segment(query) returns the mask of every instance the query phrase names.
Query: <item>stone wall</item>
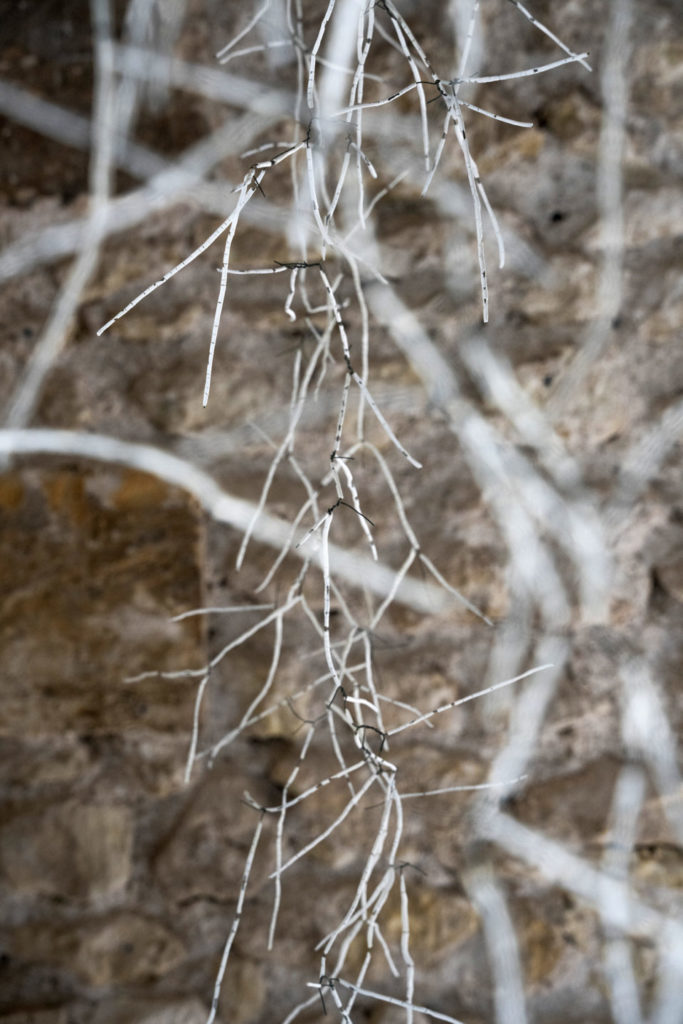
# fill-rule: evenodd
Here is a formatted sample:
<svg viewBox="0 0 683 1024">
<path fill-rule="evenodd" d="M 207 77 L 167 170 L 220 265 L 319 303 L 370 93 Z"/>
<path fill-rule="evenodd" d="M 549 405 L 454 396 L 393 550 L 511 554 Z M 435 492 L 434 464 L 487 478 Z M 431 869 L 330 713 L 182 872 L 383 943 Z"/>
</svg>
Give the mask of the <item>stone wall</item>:
<svg viewBox="0 0 683 1024">
<path fill-rule="evenodd" d="M 602 228 L 609 202 L 600 192 L 601 133 L 615 84 L 604 69 L 622 0 L 585 0 L 556 5 L 540 0 L 533 11 L 573 48 L 591 50 L 592 75 L 575 63 L 538 77 L 480 86 L 468 98 L 507 117 L 534 120 L 530 130 L 469 116 L 469 142 L 508 241 L 508 266 L 490 269 L 491 320 L 483 330 L 469 194 L 458 150 L 450 148 L 425 200 L 419 168 L 387 194 L 375 211 L 383 270 L 458 377 L 457 430 L 383 326 L 373 328 L 370 382 L 384 412 L 424 469 L 414 472 L 368 419 L 368 434 L 389 461 L 422 549 L 449 581 L 494 622 L 492 628 L 453 602 L 425 614 L 396 601 L 372 637 L 374 674 L 389 697 L 426 711 L 498 682 L 518 649 L 518 671 L 558 656 L 557 677 L 473 701 L 391 741 L 405 793 L 481 783 L 516 760 L 510 739 L 534 734 L 522 781 L 505 791 L 504 816 L 561 845 L 549 852 L 485 831 L 486 802 L 470 791 L 407 801 L 399 864 L 409 900 L 416 1003 L 471 1023 L 521 1021 L 486 920 L 512 924 L 530 1019 L 559 1024 L 638 1020 L 634 993 L 654 1013 L 667 987 L 661 923 L 682 913 L 683 833 L 679 768 L 667 758 L 683 722 L 680 689 L 683 582 L 680 479 L 683 174 L 683 37 L 678 3 L 637 1 L 626 33 L 628 105 L 625 119 L 623 297 L 601 334 Z M 281 602 L 300 564 L 291 553 L 274 585 L 256 594 L 275 553 L 256 540 L 238 573 L 239 530 L 214 521 L 189 489 L 140 469 L 64 454 L 5 456 L 0 479 L 2 646 L 0 841 L 0 1023 L 9 1024 L 192 1024 L 206 1021 L 223 945 L 235 916 L 244 864 L 260 814 L 249 803 L 277 805 L 299 755 L 308 721 L 324 712 L 328 690 L 283 702 L 326 671 L 320 638 L 300 610 L 288 617 L 273 698 L 280 706 L 184 779 L 199 677 L 193 675 L 263 612 L 176 617 L 188 609 Z M 229 288 L 209 406 L 200 404 L 220 258 L 213 248 L 99 338 L 95 331 L 137 293 L 201 242 L 230 210 L 246 164 L 237 155 L 284 130 L 283 123 L 160 81 L 143 96 L 132 137 L 145 151 L 122 156 L 113 187 L 119 199 L 140 188 L 140 162 L 158 170 L 228 121 L 245 141 L 212 167 L 208 187 L 160 209 L 150 194 L 124 231 L 111 226 L 27 425 L 107 435 L 168 450 L 207 471 L 229 494 L 255 502 L 287 423 L 293 353 L 306 344 L 301 324 L 284 316 L 281 278 L 243 278 Z M 26 3 L 0 20 L 2 135 L 0 234 L 1 407 L 8 409 L 80 249 L 67 227 L 88 214 L 88 126 L 21 105 L 26 93 L 90 118 L 93 68 L 89 6 Z M 382 807 L 368 806 L 287 872 L 273 951 L 265 949 L 272 906 L 275 822 L 267 821 L 221 995 L 218 1019 L 226 1024 L 268 1024 L 282 1020 L 319 977 L 318 941 L 342 918 L 369 855 Z M 485 478 L 464 441 L 466 409 L 475 410 L 560 498 L 554 505 L 538 490 L 538 534 L 495 517 L 511 475 Z M 274 628 L 268 627 L 231 652 L 210 674 L 200 718 L 202 749 L 233 728 L 269 674 Z M 214 69 L 214 54 L 246 20 L 242 5 L 178 1 L 153 10 L 145 43 Z M 559 52 L 513 6 L 483 0 L 481 74 L 553 60 Z M 571 505 L 599 518 L 612 570 L 602 608 L 587 608 L 578 571 L 552 517 Z M 289 184 L 275 174 L 234 242 L 234 266 L 262 266 L 287 257 L 277 209 Z M 297 458 L 317 485 L 328 469 L 343 365 L 337 364 L 303 415 Z M 370 457 L 359 454 L 354 470 L 384 563 L 397 569 L 407 554 L 389 492 Z M 290 811 L 284 853 L 290 857 L 344 810 L 350 791 L 336 781 Z M 438 67 L 453 67 L 453 38 L 446 3 L 399 4 Z M 373 147 L 384 186 L 420 132 L 413 96 L 399 101 L 396 124 Z M 559 851 L 626 883 L 624 948 L 588 880 Z M 285 465 L 275 478 L 267 512 L 289 523 L 301 504 L 301 483 Z M 532 443 L 534 418 L 513 423 L 501 404 L 500 381 L 520 389 L 543 414 L 543 442 Z M 339 768 L 328 738 L 317 732 L 297 784 L 299 792 Z M 292 86 L 293 65 L 255 56 L 238 66 L 245 78 Z M 383 932 L 398 961 L 403 921 L 397 886 L 382 914 Z M 359 997 L 353 1020 L 390 1024 L 406 1011 Z M 335 516 L 334 541 L 366 553 L 355 516 Z M 366 986 L 404 998 L 378 952 L 366 978 Z M 302 591 L 319 622 L 323 613 L 322 577 L 311 569 Z M 352 613 L 366 621 L 369 598 L 352 585 L 342 591 Z M 394 89 L 408 79 L 388 46 L 383 74 Z M 557 483 L 564 458 L 578 465 L 582 482 Z M 332 639 L 342 638 L 342 593 L 333 599 Z M 613 977 L 633 984 L 618 1017 Z M 596 355 L 580 376 L 580 350 L 597 337 Z M 672 971 L 680 970 L 680 933 L 671 934 Z M 360 969 L 361 941 L 349 953 L 346 976 Z M 305 3 L 310 34 L 323 5 Z M 321 1020 L 323 1007 L 316 1001 L 300 1020 Z M 340 737 L 344 757 L 358 756 L 350 736 Z M 115 31 L 123 32 L 124 4 L 115 4 Z M 632 836 L 615 831 L 631 809 Z M 545 577 L 539 543 L 557 580 Z M 568 610 L 552 621 L 554 599 Z"/>
</svg>

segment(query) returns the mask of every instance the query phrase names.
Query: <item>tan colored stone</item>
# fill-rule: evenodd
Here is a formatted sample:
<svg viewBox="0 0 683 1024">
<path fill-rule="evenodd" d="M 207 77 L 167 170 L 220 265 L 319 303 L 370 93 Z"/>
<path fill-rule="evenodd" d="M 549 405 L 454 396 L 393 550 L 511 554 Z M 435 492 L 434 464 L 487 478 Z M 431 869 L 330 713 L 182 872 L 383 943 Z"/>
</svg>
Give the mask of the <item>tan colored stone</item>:
<svg viewBox="0 0 683 1024">
<path fill-rule="evenodd" d="M 673 597 L 680 603 L 683 604 L 683 549 L 677 551 L 672 553 L 666 560 L 659 563 L 656 567 L 657 577 L 662 587 Z"/>
<path fill-rule="evenodd" d="M 58 1009 L 30 1010 L 21 1011 L 4 1015 L 0 1018 L 3 1024 L 68 1024 L 68 1011 L 64 1008 L 56 1008 Z"/>
<path fill-rule="evenodd" d="M 48 787 L 63 785 L 76 787 L 92 764 L 90 753 L 85 744 L 79 742 L 75 736 L 68 735 L 43 738 L 3 738 L 3 750 L 7 760 L 6 783 L 26 794 Z"/>
<path fill-rule="evenodd" d="M 220 1018 L 227 1024 L 248 1024 L 260 1020 L 265 1007 L 267 976 L 265 964 L 260 964 L 242 959 L 235 959 L 229 966 L 219 1003 Z"/>
<path fill-rule="evenodd" d="M 633 861 L 634 877 L 646 887 L 655 886 L 664 891 L 672 889 L 677 890 L 683 890 L 683 849 L 672 843 L 651 843 L 636 845 Z"/>
<path fill-rule="evenodd" d="M 171 900 L 186 900 L 232 893 L 232 885 L 242 874 L 246 854 L 257 820 L 257 814 L 242 803 L 243 788 L 238 777 L 233 778 L 226 772 L 217 768 L 196 787 L 191 800 L 166 834 L 158 843 L 152 866 L 155 879 Z"/>
<path fill-rule="evenodd" d="M 551 973 L 561 958 L 563 945 L 557 934 L 557 928 L 540 918 L 536 918 L 528 921 L 522 931 L 520 936 L 524 968 L 524 975 L 527 982 L 531 985 L 535 985 L 547 978 Z"/>
<path fill-rule="evenodd" d="M 171 721 L 190 721 L 194 690 L 187 682 L 171 684 L 153 677 L 130 686 L 124 680 L 141 668 L 162 670 L 181 661 L 194 667 L 203 661 L 202 621 L 170 622 L 175 609 L 199 604 L 196 539 L 196 512 L 191 499 L 145 475 L 84 467 L 77 469 L 27 470 L 9 477 L 5 487 L 7 504 L 0 541 L 0 583 L 4 697 L 0 711 L 0 731 L 19 730 L 22 735 L 107 730 L 117 727 L 166 730 Z"/>
<path fill-rule="evenodd" d="M 165 974 L 180 962 L 184 954 L 183 944 L 172 932 L 158 921 L 129 912 L 112 914 L 101 920 L 83 920 L 76 929 L 69 925 L 44 925 L 38 933 L 32 926 L 25 926 L 13 934 L 12 947 L 13 955 L 28 959 L 32 957 L 74 972 L 86 984 L 101 987 L 139 983 L 149 983 Z"/>
<path fill-rule="evenodd" d="M 18 476 L 14 475 L 8 475 L 0 478 L 0 507 L 4 510 L 14 510 L 20 507 L 24 496 L 24 491 L 22 483 Z"/>
<path fill-rule="evenodd" d="M 0 868 L 10 884 L 26 894 L 43 894 L 91 899 L 121 891 L 130 877 L 133 834 L 133 821 L 130 809 L 122 806 L 64 804 L 38 813 L 20 815 L 9 822 L 0 835 Z"/>
<path fill-rule="evenodd" d="M 98 1004 L 91 1019 L 92 1024 L 205 1024 L 208 1012 L 207 1007 L 197 998 L 169 999 L 130 998 L 119 997 L 114 999 L 103 1001 Z"/>
<path fill-rule="evenodd" d="M 594 841 L 602 831 L 609 815 L 614 785 L 621 764 L 613 757 L 605 756 L 595 761 L 586 763 L 579 771 L 529 784 L 521 794 L 510 801 L 516 816 L 530 825 L 543 829 L 552 830 L 552 834 L 563 839 L 578 837 L 585 841 Z"/>
<path fill-rule="evenodd" d="M 410 944 L 411 954 L 418 958 L 422 967 L 433 966 L 450 956 L 479 929 L 479 919 L 471 904 L 464 898 L 448 891 L 431 889 L 420 883 L 411 885 L 407 883 L 411 924 L 410 931 Z M 397 946 L 400 942 L 402 925 L 397 886 L 396 892 L 391 901 L 386 924 L 386 937 Z"/>
</svg>

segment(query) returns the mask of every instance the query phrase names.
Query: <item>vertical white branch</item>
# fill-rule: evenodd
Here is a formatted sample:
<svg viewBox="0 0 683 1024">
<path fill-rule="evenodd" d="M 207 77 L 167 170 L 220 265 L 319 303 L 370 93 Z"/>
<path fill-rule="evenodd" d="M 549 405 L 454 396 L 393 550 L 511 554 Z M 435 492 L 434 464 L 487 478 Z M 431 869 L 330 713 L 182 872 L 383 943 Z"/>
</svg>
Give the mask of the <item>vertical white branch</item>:
<svg viewBox="0 0 683 1024">
<path fill-rule="evenodd" d="M 251 872 L 256 851 L 263 827 L 264 815 L 261 810 L 259 819 L 247 857 L 241 882 L 235 915 L 232 926 L 225 944 L 215 983 L 210 1012 L 207 1018 L 206 1024 L 212 1024 L 216 1019 L 221 990 L 231 950 L 241 921 L 248 882 Z"/>
<path fill-rule="evenodd" d="M 480 914 L 493 977 L 495 1017 L 497 1024 L 526 1024 L 527 1018 L 519 952 L 515 930 L 503 895 L 490 867 L 480 866 L 467 876 L 466 886 L 473 903 Z"/>
<path fill-rule="evenodd" d="M 58 296 L 44 331 L 32 353 L 28 366 L 11 399 L 5 423 L 12 428 L 23 427 L 30 421 L 38 403 L 46 378 L 67 341 L 67 333 L 84 291 L 98 263 L 100 247 L 106 231 L 111 181 L 117 137 L 117 118 L 110 0 L 91 0 L 90 8 L 93 27 L 95 54 L 95 88 L 93 108 L 93 144 L 89 172 L 90 186 L 89 209 L 79 253 Z"/>
<path fill-rule="evenodd" d="M 626 125 L 629 101 L 629 71 L 631 55 L 631 33 L 633 17 L 633 0 L 611 0 L 609 7 L 609 22 L 605 34 L 605 50 L 601 78 L 603 113 L 598 152 L 597 179 L 597 199 L 600 219 L 601 265 L 598 281 L 595 316 L 579 351 L 548 404 L 554 415 L 560 416 L 570 398 L 577 392 L 594 362 L 609 342 L 611 323 L 621 310 L 623 296 L 624 220 L 624 161 L 626 141 Z"/>
</svg>

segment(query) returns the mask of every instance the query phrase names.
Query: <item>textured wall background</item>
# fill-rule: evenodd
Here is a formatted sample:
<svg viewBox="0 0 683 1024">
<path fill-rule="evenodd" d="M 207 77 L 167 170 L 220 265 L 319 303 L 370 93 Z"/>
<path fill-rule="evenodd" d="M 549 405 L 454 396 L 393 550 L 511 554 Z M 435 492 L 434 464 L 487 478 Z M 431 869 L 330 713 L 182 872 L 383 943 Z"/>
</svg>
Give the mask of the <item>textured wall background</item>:
<svg viewBox="0 0 683 1024">
<path fill-rule="evenodd" d="M 469 116 L 469 141 L 509 244 L 506 270 L 491 269 L 491 323 L 483 330 L 469 199 L 460 159 L 449 151 L 426 200 L 411 148 L 418 130 L 413 98 L 401 99 L 393 127 L 375 143 L 381 186 L 403 165 L 414 170 L 376 206 L 377 234 L 385 272 L 456 374 L 460 391 L 449 412 L 433 400 L 391 338 L 391 314 L 374 330 L 370 381 L 386 415 L 425 468 L 416 474 L 370 426 L 394 472 L 422 548 L 448 579 L 496 623 L 492 629 L 454 603 L 425 615 L 395 603 L 373 640 L 374 669 L 386 694 L 428 710 L 548 659 L 558 672 L 441 716 L 433 730 L 407 731 L 391 745 L 407 791 L 479 783 L 520 765 L 528 777 L 506 794 L 505 814 L 626 884 L 634 902 L 607 911 L 585 873 L 513 832 L 487 835 L 476 793 L 408 801 L 401 855 L 410 901 L 417 1002 L 470 1023 L 525 1020 L 512 989 L 501 988 L 501 955 L 486 921 L 513 922 L 529 1020 L 563 1022 L 682 1021 L 680 931 L 664 936 L 662 921 L 682 914 L 683 828 L 679 769 L 671 754 L 683 720 L 680 686 L 683 583 L 680 470 L 683 231 L 683 39 L 680 3 L 584 0 L 556 5 L 540 0 L 532 8 L 571 48 L 591 50 L 592 75 L 575 63 L 535 78 L 478 87 L 471 100 L 535 125 L 524 130 Z M 4 1024 L 188 1024 L 204 1021 L 257 815 L 241 798 L 276 804 L 299 753 L 303 723 L 285 706 L 183 782 L 197 684 L 188 678 L 126 680 L 140 672 L 198 668 L 258 617 L 256 612 L 170 620 L 190 607 L 250 604 L 274 554 L 256 542 L 238 574 L 239 532 L 213 522 L 187 492 L 138 469 L 64 455 L 5 458 L 0 484 L 1 580 L 0 1019 Z M 278 135 L 282 119 L 160 79 L 143 93 L 114 179 L 115 210 L 29 415 L 15 420 L 16 395 L 84 244 L 94 53 L 87 3 L 1 4 L 0 393 L 6 424 L 75 429 L 160 446 L 209 471 L 231 494 L 255 501 L 287 421 L 292 358 L 303 332 L 283 316 L 279 278 L 244 278 L 230 288 L 209 407 L 200 402 L 220 257 L 212 249 L 99 339 L 94 332 L 128 300 L 198 244 L 230 210 L 246 164 L 238 153 Z M 286 881 L 274 951 L 264 951 L 272 898 L 272 846 L 260 847 L 219 1006 L 224 1024 L 281 1021 L 319 975 L 315 944 L 343 915 L 367 856 L 378 811 L 352 814 L 335 837 L 295 865 Z M 216 69 L 214 53 L 246 22 L 249 4 L 173 0 L 162 5 L 115 4 L 116 37 L 142 11 L 138 43 Z M 269 672 L 273 635 L 264 631 L 231 654 L 212 675 L 202 717 L 202 743 L 216 740 L 238 720 Z M 508 4 L 483 0 L 480 30 L 482 75 L 553 60 L 559 52 Z M 603 605 L 590 607 L 558 516 L 569 506 L 599 520 L 612 569 Z M 235 241 L 235 266 L 266 265 L 284 253 L 278 209 L 287 182 L 275 178 Z M 329 380 L 304 413 L 299 460 L 316 482 L 326 473 L 339 395 Z M 359 457 L 356 472 L 384 562 L 397 568 L 406 555 L 388 493 L 369 458 Z M 302 616 L 285 633 L 277 696 L 291 694 L 326 670 L 319 642 Z M 464 410 L 471 408 L 498 432 L 501 453 L 521 454 L 558 499 L 549 503 L 509 461 L 487 475 L 467 447 Z M 437 67 L 454 67 L 453 3 L 400 4 Z M 290 855 L 344 807 L 348 790 L 329 786 L 290 814 Z M 210 138 L 202 182 L 169 201 L 141 184 Z M 624 244 L 611 286 L 601 233 L 623 179 Z M 258 55 L 233 66 L 248 81 L 291 86 L 292 64 Z M 300 484 L 283 466 L 267 509 L 289 522 L 299 505 Z M 312 783 L 336 768 L 328 743 L 315 739 L 305 779 Z M 406 1012 L 360 999 L 353 1020 L 391 1024 Z M 624 31 L 626 81 L 606 73 L 610 33 Z M 626 85 L 624 151 L 606 134 L 606 110 L 622 111 Z M 334 520 L 337 542 L 364 550 L 352 515 Z M 383 926 L 389 943 L 400 943 L 401 910 L 392 896 Z M 366 982 L 401 997 L 378 955 Z M 317 614 L 323 609 L 321 576 L 311 573 L 306 593 Z M 394 88 L 407 81 L 387 47 L 385 76 Z M 521 530 L 515 494 L 527 501 L 534 531 Z M 314 716 L 323 706 L 315 694 L 296 713 Z M 617 176 L 600 187 L 612 145 Z M 347 600 L 362 615 L 363 592 L 349 587 Z M 525 395 L 545 419 L 523 419 Z M 323 4 L 306 4 L 309 34 Z M 234 141 L 215 157 L 225 123 Z M 282 582 L 265 597 L 282 600 Z M 322 1019 L 317 1003 L 304 1020 Z"/>
</svg>

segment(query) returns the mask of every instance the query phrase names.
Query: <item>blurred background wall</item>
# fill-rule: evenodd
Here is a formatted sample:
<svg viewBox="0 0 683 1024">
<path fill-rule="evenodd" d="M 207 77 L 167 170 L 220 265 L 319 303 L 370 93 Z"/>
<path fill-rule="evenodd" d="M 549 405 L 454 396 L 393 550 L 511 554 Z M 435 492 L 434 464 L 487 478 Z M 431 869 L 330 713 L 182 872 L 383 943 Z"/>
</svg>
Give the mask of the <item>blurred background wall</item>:
<svg viewBox="0 0 683 1024">
<path fill-rule="evenodd" d="M 384 272 L 403 305 L 405 350 L 425 332 L 454 374 L 442 396 L 397 345 L 397 302 L 367 280 L 373 327 L 369 382 L 393 428 L 424 467 L 413 471 L 372 423 L 367 430 L 390 463 L 423 551 L 494 626 L 454 602 L 421 609 L 396 601 L 373 637 L 374 670 L 386 694 L 426 711 L 549 660 L 555 669 L 440 717 L 434 728 L 408 731 L 391 745 L 408 792 L 527 776 L 505 790 L 503 823 L 489 827 L 477 792 L 407 801 L 404 859 L 417 975 L 415 1002 L 469 1022 L 681 1021 L 683 829 L 676 743 L 681 725 L 681 326 L 683 322 L 683 32 L 677 1 L 585 0 L 557 5 L 538 0 L 532 11 L 575 51 L 590 50 L 591 74 L 576 62 L 537 77 L 469 87 L 469 101 L 535 125 L 523 130 L 469 113 L 469 142 L 507 241 L 507 266 L 500 271 L 490 242 L 490 323 L 483 328 L 470 198 L 460 155 L 449 148 L 424 199 L 416 99 L 409 94 L 383 113 L 368 151 L 380 174 L 368 196 L 408 172 L 375 207 L 375 233 Z M 211 475 L 229 494 L 254 502 L 286 428 L 293 358 L 308 345 L 301 321 L 284 316 L 282 277 L 231 278 L 208 408 L 201 400 L 221 254 L 220 242 L 99 338 L 95 331 L 127 302 L 197 246 L 231 210 L 250 158 L 239 154 L 292 133 L 288 97 L 295 84 L 293 56 L 273 46 L 219 68 L 214 54 L 244 27 L 257 6 L 201 0 L 114 3 L 95 46 L 89 4 L 27 1 L 0 4 L 0 396 L 3 412 L 1 519 L 0 1021 L 4 1024 L 192 1024 L 204 1022 L 257 816 L 242 795 L 276 805 L 300 751 L 304 718 L 321 712 L 315 694 L 257 724 L 184 782 L 197 679 L 153 674 L 200 668 L 260 615 L 257 610 L 171 620 L 188 609 L 280 601 L 300 562 L 292 555 L 263 597 L 255 592 L 275 553 L 253 541 L 242 570 L 234 569 L 241 532 L 214 520 L 195 494 L 148 469 L 61 452 L 16 454 L 17 429 L 42 427 L 108 436 L 169 451 Z M 371 810 L 361 812 L 289 872 L 273 952 L 265 951 L 272 898 L 272 846 L 260 848 L 218 1010 L 225 1024 L 267 1024 L 283 1019 L 320 973 L 315 944 L 343 916 L 372 843 Z M 203 748 L 234 727 L 267 676 L 274 639 L 267 628 L 231 653 L 212 673 L 201 717 Z M 546 63 L 563 54 L 511 4 L 482 0 L 470 68 L 481 76 Z M 231 254 L 235 267 L 269 266 L 292 258 L 285 230 L 289 182 L 273 174 L 246 213 Z M 454 75 L 469 16 L 467 3 L 399 4 L 441 74 Z M 302 416 L 297 458 L 316 483 L 328 470 L 341 376 L 334 366 Z M 397 569 L 407 553 L 386 484 L 369 457 L 359 456 L 355 470 L 383 563 Z M 295 692 L 326 670 L 320 644 L 304 617 L 291 616 L 285 632 L 276 699 Z M 292 813 L 288 849 L 292 854 L 343 808 L 349 792 L 333 785 Z M 269 515 L 290 523 L 303 500 L 300 480 L 283 465 L 268 500 Z M 390 93 L 411 79 L 400 55 L 380 39 L 376 62 Z M 281 39 L 284 14 L 275 2 L 242 46 Z M 386 1023 L 406 1017 L 397 1007 L 359 998 L 353 1020 Z M 307 784 L 335 771 L 329 744 L 315 740 L 307 764 Z M 367 553 L 351 512 L 334 520 L 338 544 Z M 402 998 L 378 954 L 367 984 Z M 402 914 L 393 896 L 384 917 L 387 941 L 400 943 Z M 321 574 L 311 571 L 307 593 L 316 615 L 323 614 Z M 313 41 L 324 5 L 306 1 L 304 32 Z M 619 881 L 610 910 L 590 868 Z M 119 104 L 119 135 L 103 132 L 113 89 Z M 347 600 L 363 613 L 363 590 L 346 583 Z M 152 51 L 141 65 L 125 46 Z M 322 1019 L 318 1002 L 301 1019 Z"/>
</svg>

